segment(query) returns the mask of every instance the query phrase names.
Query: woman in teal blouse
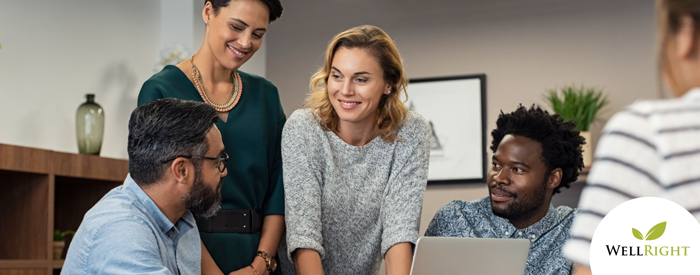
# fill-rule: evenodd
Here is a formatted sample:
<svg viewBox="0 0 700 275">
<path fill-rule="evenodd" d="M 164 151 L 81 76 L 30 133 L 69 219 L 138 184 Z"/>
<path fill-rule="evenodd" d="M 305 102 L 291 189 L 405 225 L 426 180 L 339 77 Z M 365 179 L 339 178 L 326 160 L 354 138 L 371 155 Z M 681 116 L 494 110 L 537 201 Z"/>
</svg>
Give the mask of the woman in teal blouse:
<svg viewBox="0 0 700 275">
<path fill-rule="evenodd" d="M 286 118 L 281 106 L 277 88 L 266 79 L 237 70 L 259 49 L 269 23 L 280 17 L 283 10 L 279 0 L 206 0 L 202 15 L 206 26 L 205 37 L 200 48 L 193 57 L 175 66 L 167 66 L 144 83 L 138 98 L 139 105 L 162 98 L 175 98 L 205 102 L 215 107 L 221 119 L 216 125 L 221 132 L 226 151 L 231 159 L 222 189 L 222 208 L 216 216 L 207 220 L 197 219 L 203 244 L 202 255 L 202 274 L 209 274 L 277 274 L 275 256 L 284 228 L 284 203 L 280 146 L 281 133 Z"/>
</svg>

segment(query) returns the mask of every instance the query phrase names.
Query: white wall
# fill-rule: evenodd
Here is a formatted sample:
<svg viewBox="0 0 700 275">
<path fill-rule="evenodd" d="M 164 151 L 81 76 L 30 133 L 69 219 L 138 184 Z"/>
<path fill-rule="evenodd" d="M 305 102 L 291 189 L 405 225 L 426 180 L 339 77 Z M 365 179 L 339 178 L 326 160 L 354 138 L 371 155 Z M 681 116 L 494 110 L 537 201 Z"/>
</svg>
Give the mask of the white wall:
<svg viewBox="0 0 700 275">
<path fill-rule="evenodd" d="M 580 1 L 571 0 L 483 1 L 435 0 L 428 6 L 425 1 L 409 0 L 400 2 L 379 0 L 333 1 L 308 0 L 285 2 L 285 12 L 279 23 L 270 26 L 275 33 L 268 38 L 267 77 L 279 87 L 286 114 L 300 108 L 308 89 L 309 76 L 322 64 L 325 47 L 333 35 L 348 28 L 363 24 L 373 24 L 383 28 L 396 42 L 403 56 L 409 77 L 414 78 L 483 73 L 487 74 L 487 132 L 492 130 L 500 110 L 511 111 L 519 104 L 543 103 L 541 96 L 546 88 L 573 83 L 599 86 L 609 93 L 612 104 L 603 117 L 608 118 L 615 112 L 639 98 L 654 98 L 657 94 L 658 86 L 654 46 L 655 40 L 654 5 L 652 1 L 623 0 L 609 1 L 598 0 Z M 454 199 L 470 200 L 486 196 L 487 192 L 483 184 L 472 185 L 459 184 L 447 186 L 429 186 L 425 197 L 421 230 L 424 230 L 437 209 Z M 593 130 L 594 137 L 598 135 L 603 123 L 599 123 Z M 444 110 L 460 116 L 459 110 Z"/>
<path fill-rule="evenodd" d="M 19 145 L 71 152 L 77 152 L 75 133 L 75 112 L 87 93 L 95 93 L 97 102 L 104 108 L 106 116 L 105 136 L 102 151 L 103 156 L 126 158 L 127 124 L 128 117 L 135 104 L 138 91 L 141 85 L 152 73 L 153 66 L 157 61 L 160 14 L 159 1 L 85 1 L 75 0 L 29 2 L 21 1 L 0 1 L 0 40 L 2 44 L 0 51 L 0 143 Z"/>
<path fill-rule="evenodd" d="M 181 45 L 191 54 L 200 46 L 194 42 L 195 28 L 195 18 L 201 19 L 201 15 L 193 13 L 193 7 L 192 3 L 199 1 L 187 0 L 160 0 L 160 26 L 161 30 L 160 32 L 161 48 L 171 48 Z"/>
</svg>

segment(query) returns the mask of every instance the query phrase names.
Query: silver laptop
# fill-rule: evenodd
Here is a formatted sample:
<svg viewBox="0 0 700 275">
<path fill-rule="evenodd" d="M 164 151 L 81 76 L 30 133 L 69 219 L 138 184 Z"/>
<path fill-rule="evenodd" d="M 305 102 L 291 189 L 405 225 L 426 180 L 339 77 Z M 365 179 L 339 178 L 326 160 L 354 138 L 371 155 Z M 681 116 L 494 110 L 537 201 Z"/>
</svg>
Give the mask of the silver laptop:
<svg viewBox="0 0 700 275">
<path fill-rule="evenodd" d="M 524 274 L 530 243 L 528 239 L 506 239 L 472 238 L 428 237 L 421 237 L 417 243 L 411 270 L 411 275 L 459 274 L 470 275 L 520 275 Z"/>
</svg>

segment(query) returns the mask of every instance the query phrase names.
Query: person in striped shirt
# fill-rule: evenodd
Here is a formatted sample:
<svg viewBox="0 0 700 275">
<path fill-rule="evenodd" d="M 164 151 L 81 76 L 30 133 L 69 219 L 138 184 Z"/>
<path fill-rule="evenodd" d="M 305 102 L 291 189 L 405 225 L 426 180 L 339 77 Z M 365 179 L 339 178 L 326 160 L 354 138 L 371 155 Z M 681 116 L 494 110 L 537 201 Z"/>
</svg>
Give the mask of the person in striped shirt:
<svg viewBox="0 0 700 275">
<path fill-rule="evenodd" d="M 661 50 L 659 57 L 663 79 L 676 98 L 667 100 L 645 101 L 637 102 L 615 115 L 605 127 L 595 155 L 594 163 L 579 203 L 579 212 L 571 230 L 571 237 L 564 247 L 564 255 L 577 263 L 577 274 L 591 274 L 589 254 L 591 240 L 596 228 L 606 214 L 618 205 L 628 200 L 640 197 L 659 197 L 671 200 L 684 207 L 700 221 L 700 0 L 657 0 Z"/>
</svg>

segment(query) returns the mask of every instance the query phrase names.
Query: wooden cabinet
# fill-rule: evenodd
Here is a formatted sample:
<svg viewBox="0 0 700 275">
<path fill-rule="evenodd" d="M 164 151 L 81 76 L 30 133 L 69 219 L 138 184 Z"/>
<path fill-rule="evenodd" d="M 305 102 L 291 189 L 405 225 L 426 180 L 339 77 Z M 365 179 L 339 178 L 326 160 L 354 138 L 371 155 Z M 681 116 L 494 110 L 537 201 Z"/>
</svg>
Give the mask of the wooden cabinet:
<svg viewBox="0 0 700 275">
<path fill-rule="evenodd" d="M 0 144 L 0 275 L 54 274 L 63 266 L 63 260 L 53 260 L 53 230 L 77 230 L 85 213 L 111 189 L 122 184 L 128 172 L 128 161 L 95 156 L 74 154 Z"/>
</svg>

